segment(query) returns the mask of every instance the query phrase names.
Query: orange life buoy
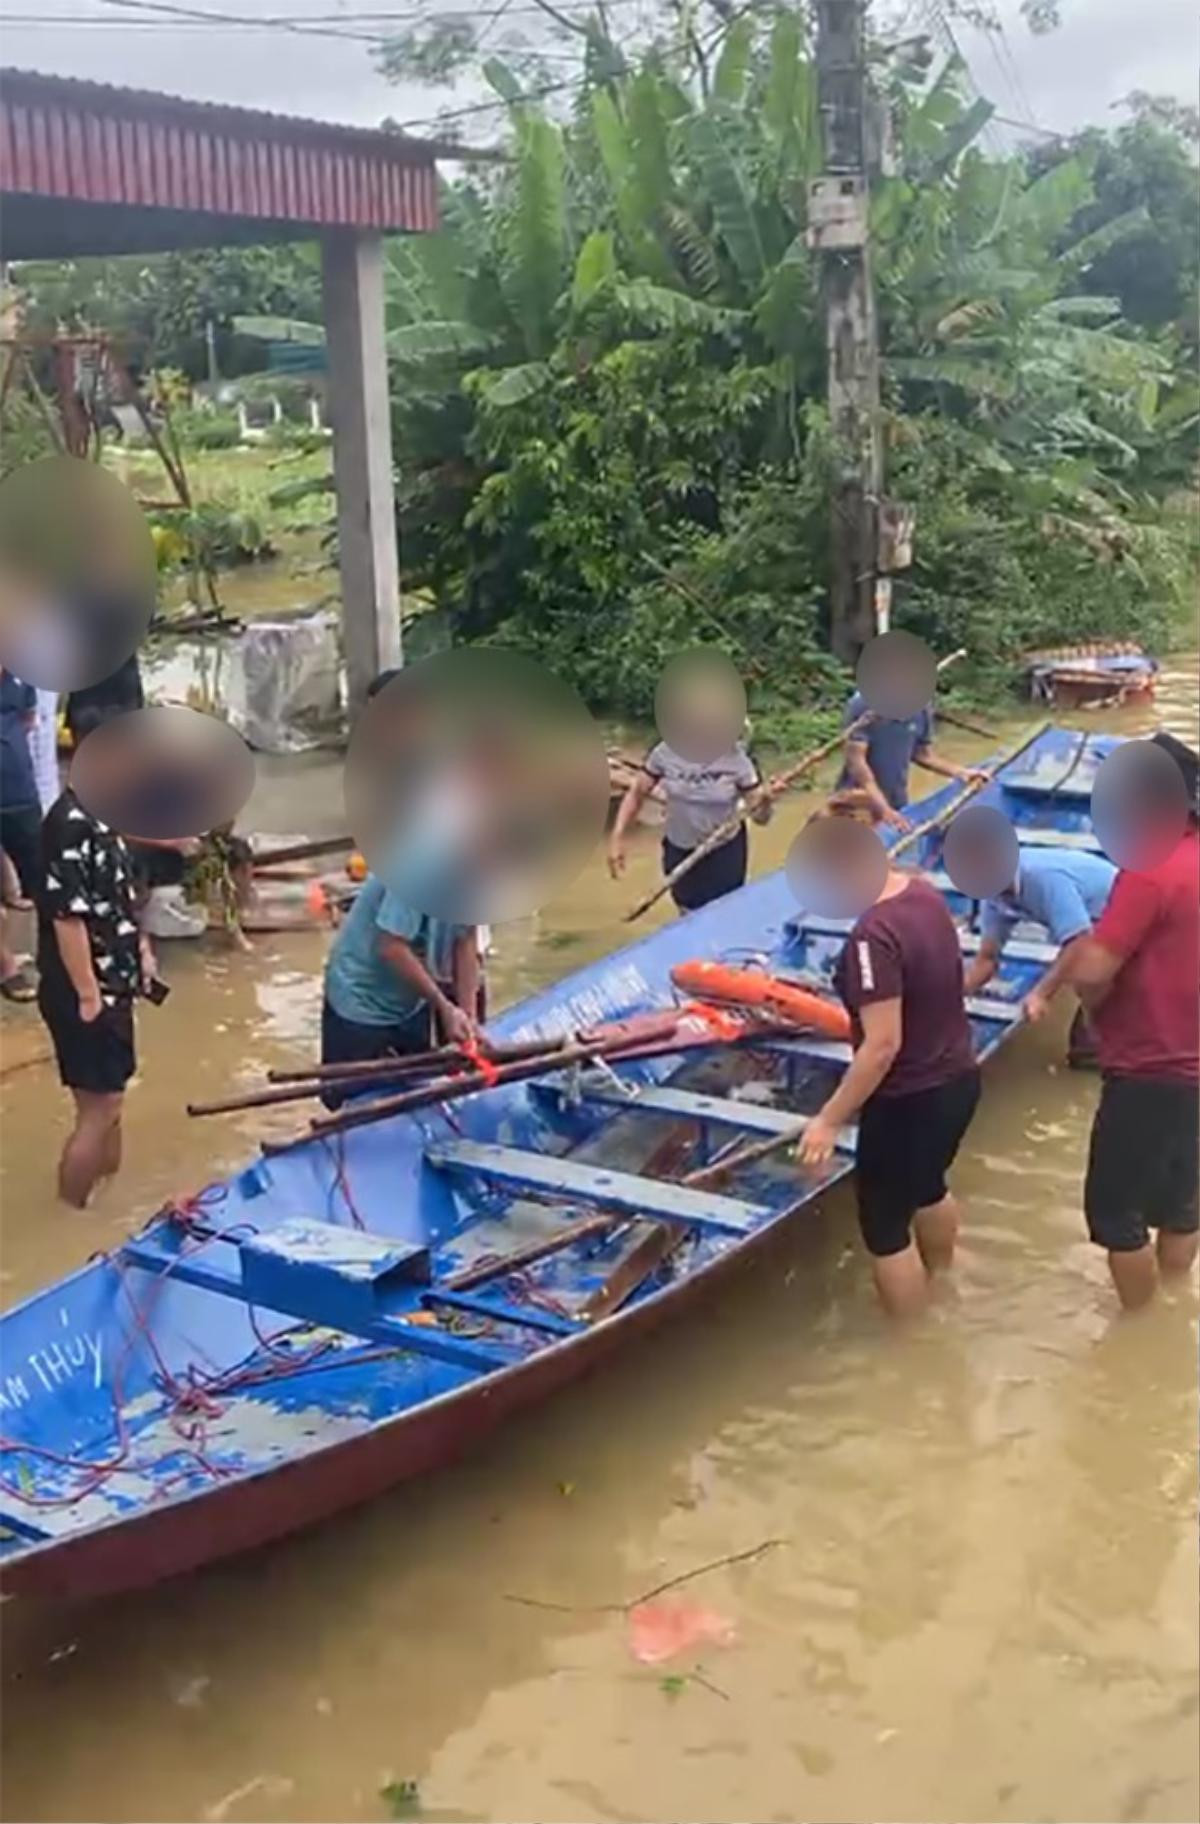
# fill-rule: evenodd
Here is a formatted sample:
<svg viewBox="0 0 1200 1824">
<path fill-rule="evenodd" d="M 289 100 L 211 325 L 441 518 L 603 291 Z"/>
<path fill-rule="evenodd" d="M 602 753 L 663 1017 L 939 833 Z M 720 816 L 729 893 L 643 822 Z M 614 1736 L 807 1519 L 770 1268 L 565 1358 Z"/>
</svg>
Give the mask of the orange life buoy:
<svg viewBox="0 0 1200 1824">
<path fill-rule="evenodd" d="M 693 996 L 751 1007 L 772 1018 L 812 1029 L 831 1039 L 849 1039 L 851 1031 L 849 1017 L 842 1007 L 809 990 L 778 980 L 763 970 L 731 966 L 707 960 L 696 960 L 680 964 L 671 970 L 671 981 L 683 992 Z"/>
</svg>

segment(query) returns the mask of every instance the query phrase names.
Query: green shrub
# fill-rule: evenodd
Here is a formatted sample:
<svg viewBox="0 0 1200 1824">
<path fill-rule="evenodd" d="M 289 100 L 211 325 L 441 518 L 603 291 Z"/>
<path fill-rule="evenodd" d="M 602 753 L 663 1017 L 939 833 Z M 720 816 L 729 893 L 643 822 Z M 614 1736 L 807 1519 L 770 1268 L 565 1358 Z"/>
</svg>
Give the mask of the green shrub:
<svg viewBox="0 0 1200 1824">
<path fill-rule="evenodd" d="M 240 427 L 236 414 L 191 407 L 174 410 L 171 418 L 172 428 L 183 450 L 221 450 L 236 447 L 240 441 Z"/>
</svg>

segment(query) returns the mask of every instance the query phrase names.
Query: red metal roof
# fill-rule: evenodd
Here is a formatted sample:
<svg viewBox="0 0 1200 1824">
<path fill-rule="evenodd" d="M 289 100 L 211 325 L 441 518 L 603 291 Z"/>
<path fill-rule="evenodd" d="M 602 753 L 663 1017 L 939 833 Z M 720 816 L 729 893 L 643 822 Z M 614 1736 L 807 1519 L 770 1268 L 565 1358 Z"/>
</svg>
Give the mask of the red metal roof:
<svg viewBox="0 0 1200 1824">
<path fill-rule="evenodd" d="M 130 206 L 276 223 L 398 231 L 430 231 L 437 227 L 436 158 L 462 152 L 388 132 L 355 128 L 22 71 L 0 69 L 0 193 L 88 204 Z"/>
</svg>

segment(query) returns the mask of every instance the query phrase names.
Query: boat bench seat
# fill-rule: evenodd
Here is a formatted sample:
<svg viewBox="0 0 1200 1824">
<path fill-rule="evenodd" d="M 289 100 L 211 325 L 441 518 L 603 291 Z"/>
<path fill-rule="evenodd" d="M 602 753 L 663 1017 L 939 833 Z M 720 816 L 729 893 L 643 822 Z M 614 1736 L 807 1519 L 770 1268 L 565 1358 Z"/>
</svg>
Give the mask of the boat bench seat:
<svg viewBox="0 0 1200 1824">
<path fill-rule="evenodd" d="M 647 1218 L 679 1222 L 734 1235 L 744 1235 L 773 1214 L 767 1206 L 563 1157 L 550 1156 L 497 1145 L 460 1140 L 429 1147 L 425 1155 L 427 1163 L 436 1170 L 481 1176 L 514 1193 L 596 1206 Z"/>
<path fill-rule="evenodd" d="M 734 1128 L 752 1135 L 766 1137 L 802 1131 L 805 1117 L 795 1112 L 755 1103 L 706 1095 L 667 1086 L 647 1086 L 625 1093 L 620 1086 L 602 1078 L 591 1080 L 585 1076 L 581 1092 L 585 1101 L 596 1101 L 618 1108 L 624 1112 L 673 1116 Z M 838 1141 L 839 1150 L 853 1150 L 857 1139 L 854 1130 L 846 1129 Z"/>
<path fill-rule="evenodd" d="M 428 1250 L 306 1218 L 242 1240 L 211 1240 L 193 1255 L 184 1250 L 187 1234 L 164 1221 L 124 1244 L 121 1258 L 149 1273 L 363 1339 L 395 1345 L 475 1372 L 504 1367 L 521 1358 L 492 1346 L 405 1321 L 414 1310 L 413 1281 L 429 1283 Z"/>
</svg>

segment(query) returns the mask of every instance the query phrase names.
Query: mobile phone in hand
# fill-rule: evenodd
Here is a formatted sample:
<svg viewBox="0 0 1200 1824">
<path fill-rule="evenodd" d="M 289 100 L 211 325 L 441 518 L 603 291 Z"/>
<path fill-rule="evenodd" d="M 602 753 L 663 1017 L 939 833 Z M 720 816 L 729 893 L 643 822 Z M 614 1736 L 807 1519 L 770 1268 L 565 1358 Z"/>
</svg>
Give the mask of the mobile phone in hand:
<svg viewBox="0 0 1200 1824">
<path fill-rule="evenodd" d="M 159 978 L 154 977 L 147 982 L 144 989 L 145 998 L 153 1005 L 158 1006 L 165 1002 L 171 991 L 169 986 Z"/>
</svg>

